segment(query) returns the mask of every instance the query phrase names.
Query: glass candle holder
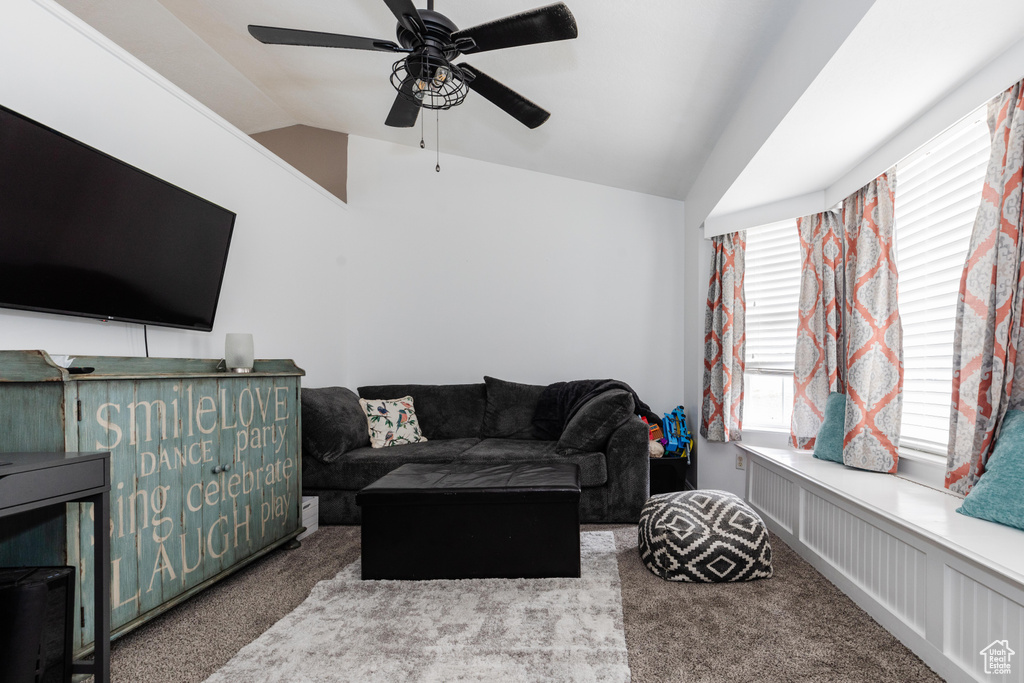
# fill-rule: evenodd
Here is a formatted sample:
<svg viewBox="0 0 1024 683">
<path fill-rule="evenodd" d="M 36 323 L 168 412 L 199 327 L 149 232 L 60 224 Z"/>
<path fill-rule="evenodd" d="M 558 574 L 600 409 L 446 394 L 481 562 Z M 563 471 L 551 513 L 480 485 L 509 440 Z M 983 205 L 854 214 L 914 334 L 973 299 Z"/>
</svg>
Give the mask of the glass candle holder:
<svg viewBox="0 0 1024 683">
<path fill-rule="evenodd" d="M 254 354 L 253 335 L 249 333 L 227 333 L 225 340 L 225 365 L 229 372 L 244 373 L 252 372 L 254 363 Z"/>
</svg>

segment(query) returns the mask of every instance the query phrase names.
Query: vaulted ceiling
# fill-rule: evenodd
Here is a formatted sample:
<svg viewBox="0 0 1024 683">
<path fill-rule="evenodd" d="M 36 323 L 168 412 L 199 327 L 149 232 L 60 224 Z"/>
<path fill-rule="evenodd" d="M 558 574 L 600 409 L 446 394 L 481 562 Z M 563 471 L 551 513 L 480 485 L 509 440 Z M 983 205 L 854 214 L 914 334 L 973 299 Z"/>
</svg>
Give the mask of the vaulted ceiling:
<svg viewBox="0 0 1024 683">
<path fill-rule="evenodd" d="M 703 214 L 733 210 L 823 188 L 878 147 L 937 100 L 1024 36 L 1024 4 L 1018 0 L 646 0 L 566 0 L 579 26 L 579 39 L 468 55 L 465 60 L 552 112 L 547 123 L 531 131 L 473 92 L 461 106 L 424 118 L 426 145 L 442 152 L 687 201 L 696 187 L 707 195 Z M 395 95 L 388 79 L 395 56 L 380 52 L 260 44 L 245 31 L 250 23 L 395 40 L 395 19 L 382 0 L 57 0 L 62 5 L 247 133 L 300 124 L 418 147 L 421 129 L 392 129 L 383 124 Z M 536 7 L 536 2 L 509 0 L 437 0 L 434 8 L 464 28 Z M 745 137 L 737 112 L 743 105 L 765 113 L 740 146 L 731 139 Z M 698 183 L 701 173 L 723 175 L 724 181 Z M 778 56 L 783 49 L 792 53 L 789 62 Z M 751 92 L 763 99 L 751 105 Z"/>
</svg>

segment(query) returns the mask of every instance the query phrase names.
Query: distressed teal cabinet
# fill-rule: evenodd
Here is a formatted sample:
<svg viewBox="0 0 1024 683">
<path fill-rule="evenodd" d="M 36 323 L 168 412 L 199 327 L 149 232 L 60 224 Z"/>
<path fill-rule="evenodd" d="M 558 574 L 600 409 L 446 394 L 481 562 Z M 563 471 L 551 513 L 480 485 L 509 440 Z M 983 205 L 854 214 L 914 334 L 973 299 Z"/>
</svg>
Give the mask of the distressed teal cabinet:
<svg viewBox="0 0 1024 683">
<path fill-rule="evenodd" d="M 72 367 L 94 369 L 86 374 L 74 374 L 58 366 L 42 351 L 0 351 L 0 451 L 111 451 L 111 599 L 113 635 L 122 634 L 299 533 L 301 521 L 300 422 L 300 370 L 288 360 L 257 361 L 253 374 L 224 373 L 218 360 L 78 357 Z M 38 520 L 29 532 L 0 531 L 0 564 L 56 562 L 75 565 L 79 572 L 77 651 L 88 649 L 92 631 L 92 546 L 91 505 L 70 505 L 64 518 Z"/>
</svg>

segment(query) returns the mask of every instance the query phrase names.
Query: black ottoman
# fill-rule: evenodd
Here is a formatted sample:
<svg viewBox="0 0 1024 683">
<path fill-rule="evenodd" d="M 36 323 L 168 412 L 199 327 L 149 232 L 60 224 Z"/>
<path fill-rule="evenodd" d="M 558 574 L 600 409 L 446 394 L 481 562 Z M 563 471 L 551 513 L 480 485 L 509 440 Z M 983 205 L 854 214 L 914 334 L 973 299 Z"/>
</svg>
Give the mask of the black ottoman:
<svg viewBox="0 0 1024 683">
<path fill-rule="evenodd" d="M 700 490 L 654 495 L 642 507 L 638 530 L 638 546 L 642 561 L 648 569 L 661 578 L 672 581 L 695 582 L 733 582 L 772 577 L 773 571 L 769 534 L 761 518 L 739 497 L 729 492 L 714 490 Z"/>
<path fill-rule="evenodd" d="M 434 579 L 580 577 L 579 468 L 574 463 L 485 465 L 447 464 L 405 464 L 358 492 L 355 502 L 362 507 L 362 579 Z"/>
</svg>

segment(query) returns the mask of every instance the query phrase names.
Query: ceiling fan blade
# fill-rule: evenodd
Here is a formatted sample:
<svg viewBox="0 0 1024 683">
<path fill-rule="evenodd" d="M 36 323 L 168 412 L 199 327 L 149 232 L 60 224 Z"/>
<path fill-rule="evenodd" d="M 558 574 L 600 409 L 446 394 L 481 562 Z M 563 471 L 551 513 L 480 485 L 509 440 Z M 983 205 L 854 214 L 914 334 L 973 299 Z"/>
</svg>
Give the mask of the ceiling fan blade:
<svg viewBox="0 0 1024 683">
<path fill-rule="evenodd" d="M 537 128 L 549 118 L 550 113 L 540 107 L 509 88 L 475 68 L 465 63 L 461 63 L 457 66 L 473 78 L 467 84 L 469 89 L 479 94 L 531 129 Z"/>
<path fill-rule="evenodd" d="M 313 31 L 252 25 L 248 25 L 248 30 L 251 35 L 262 43 L 271 44 L 342 48 L 395 52 L 408 52 L 391 41 Z"/>
<path fill-rule="evenodd" d="M 454 32 L 452 38 L 462 52 L 467 54 L 538 43 L 572 39 L 579 35 L 574 17 L 564 3 L 557 3 Z"/>
<path fill-rule="evenodd" d="M 413 3 L 412 0 L 384 0 L 385 3 L 398 20 L 399 24 L 408 30 L 419 36 L 423 36 L 425 32 L 425 28 Z"/>
<path fill-rule="evenodd" d="M 417 120 L 420 108 L 419 102 L 407 98 L 406 94 L 411 95 L 415 79 L 410 78 L 403 84 L 402 92 L 396 94 L 396 98 L 385 122 L 386 126 L 397 127 L 413 127 Z"/>
</svg>

